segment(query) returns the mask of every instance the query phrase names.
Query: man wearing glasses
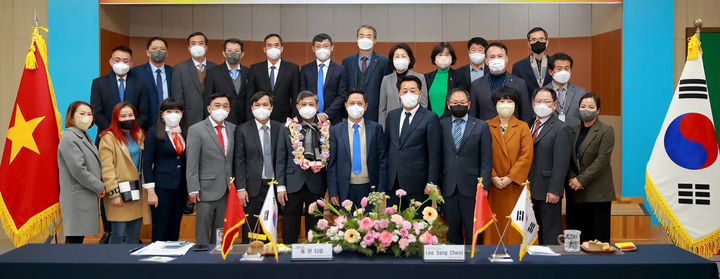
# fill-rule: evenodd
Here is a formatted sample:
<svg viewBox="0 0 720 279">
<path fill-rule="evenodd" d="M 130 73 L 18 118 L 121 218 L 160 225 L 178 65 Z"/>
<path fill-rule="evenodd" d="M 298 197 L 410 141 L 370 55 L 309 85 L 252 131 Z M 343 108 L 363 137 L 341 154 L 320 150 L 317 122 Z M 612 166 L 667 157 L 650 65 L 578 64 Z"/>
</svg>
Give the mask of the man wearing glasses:
<svg viewBox="0 0 720 279">
<path fill-rule="evenodd" d="M 550 68 L 548 66 L 549 58 L 547 54 L 547 48 L 549 43 L 547 31 L 540 27 L 535 27 L 527 33 L 528 46 L 531 53 L 528 57 L 523 58 L 513 64 L 512 70 L 512 74 L 526 81 L 527 92 L 534 92 L 534 90 L 549 84 L 552 79 L 551 75 L 549 73 Z"/>
</svg>

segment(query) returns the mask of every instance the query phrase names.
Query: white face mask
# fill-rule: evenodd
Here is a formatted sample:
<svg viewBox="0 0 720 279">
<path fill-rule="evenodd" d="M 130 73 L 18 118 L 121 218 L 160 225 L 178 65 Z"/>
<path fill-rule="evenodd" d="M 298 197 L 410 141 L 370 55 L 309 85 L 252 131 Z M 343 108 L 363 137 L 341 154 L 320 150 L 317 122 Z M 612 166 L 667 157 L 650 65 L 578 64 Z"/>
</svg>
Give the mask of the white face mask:
<svg viewBox="0 0 720 279">
<path fill-rule="evenodd" d="M 259 108 L 252 110 L 253 116 L 257 119 L 261 121 L 267 120 L 271 113 L 271 110 L 266 109 L 262 107 L 259 107 Z"/>
<path fill-rule="evenodd" d="M 538 104 L 533 107 L 534 111 L 538 117 L 543 118 L 547 117 L 548 116 L 552 113 L 552 108 L 549 107 L 544 104 Z"/>
<path fill-rule="evenodd" d="M 130 65 L 126 64 L 122 62 L 117 62 L 112 65 L 113 70 L 116 75 L 123 76 L 128 73 L 129 69 L 130 69 Z"/>
<path fill-rule="evenodd" d="M 168 127 L 177 127 L 179 124 L 182 118 L 182 114 L 176 113 L 168 113 L 163 116 L 163 119 Z"/>
<path fill-rule="evenodd" d="M 191 55 L 193 56 L 193 57 L 198 59 L 204 57 L 206 53 L 206 51 L 204 47 L 197 45 L 190 48 Z"/>
<path fill-rule="evenodd" d="M 404 59 L 404 58 L 402 59 L 395 59 L 393 60 L 393 64 L 396 70 L 399 71 L 404 71 L 408 68 L 410 61 L 409 59 Z"/>
<path fill-rule="evenodd" d="M 93 117 L 87 116 L 82 116 L 84 117 L 79 117 L 75 118 L 75 126 L 80 129 L 84 131 L 88 129 L 88 128 L 92 126 Z"/>
<path fill-rule="evenodd" d="M 562 84 L 566 84 L 569 80 L 571 76 L 571 73 L 567 71 L 559 71 L 554 74 L 553 78 L 557 83 Z"/>
<path fill-rule="evenodd" d="M 315 51 L 315 54 L 318 60 L 323 61 L 325 61 L 330 58 L 331 52 L 329 49 L 322 48 Z"/>
<path fill-rule="evenodd" d="M 358 105 L 354 105 L 347 108 L 347 109 L 349 117 L 353 118 L 354 119 L 358 119 L 362 118 L 363 115 L 365 110 L 364 108 Z"/>
<path fill-rule="evenodd" d="M 299 111 L 300 116 L 304 119 L 312 119 L 315 115 L 317 111 L 317 110 L 315 107 L 311 106 L 303 106 Z"/>
<path fill-rule="evenodd" d="M 420 96 L 412 93 L 406 93 L 406 94 L 400 97 L 403 105 L 406 108 L 414 108 L 417 104 Z"/>
<path fill-rule="evenodd" d="M 468 55 L 472 63 L 476 65 L 480 65 L 484 60 L 485 58 L 485 54 L 483 53 L 472 53 Z"/>
<path fill-rule="evenodd" d="M 372 40 L 371 39 L 363 38 L 357 41 L 358 46 L 360 50 L 366 51 L 372 49 L 374 44 Z"/>
<path fill-rule="evenodd" d="M 497 59 L 493 59 L 488 62 L 488 65 L 491 72 L 495 74 L 499 74 L 503 72 L 505 69 L 506 60 L 504 59 L 499 58 Z"/>
<path fill-rule="evenodd" d="M 266 51 L 266 53 L 268 58 L 272 60 L 278 59 L 279 58 L 281 54 L 281 50 L 277 48 L 271 48 Z"/>
<path fill-rule="evenodd" d="M 220 122 L 225 120 L 227 117 L 229 113 L 223 109 L 216 109 L 211 111 L 211 116 L 216 122 Z"/>
<path fill-rule="evenodd" d="M 496 107 L 497 110 L 499 115 L 504 118 L 510 117 L 514 112 L 515 106 L 516 105 L 512 104 L 505 103 L 503 104 L 498 104 Z"/>
<path fill-rule="evenodd" d="M 452 58 L 447 56 L 436 56 L 435 63 L 438 68 L 443 69 L 449 68 L 452 62 Z"/>
</svg>

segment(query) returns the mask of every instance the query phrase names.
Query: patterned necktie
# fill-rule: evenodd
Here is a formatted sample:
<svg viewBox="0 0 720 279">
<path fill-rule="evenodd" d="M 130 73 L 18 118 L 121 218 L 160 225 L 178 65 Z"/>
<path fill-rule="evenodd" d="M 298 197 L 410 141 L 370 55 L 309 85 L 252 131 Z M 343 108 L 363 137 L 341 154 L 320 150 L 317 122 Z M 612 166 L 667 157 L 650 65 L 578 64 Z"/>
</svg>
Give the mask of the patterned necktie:
<svg viewBox="0 0 720 279">
<path fill-rule="evenodd" d="M 172 132 L 173 141 L 176 151 L 178 155 L 181 155 L 184 149 L 182 141 L 176 132 Z"/>
<path fill-rule="evenodd" d="M 361 69 L 362 73 L 365 73 L 367 69 L 367 63 L 368 57 L 365 56 L 361 58 L 362 62 Z"/>
<path fill-rule="evenodd" d="M 271 91 L 274 91 L 275 81 L 275 71 L 276 67 L 274 66 L 269 67 L 271 68 L 270 79 Z"/>
<path fill-rule="evenodd" d="M 561 87 L 557 89 L 558 104 L 560 104 L 558 107 L 558 111 L 562 114 L 564 114 L 564 110 L 566 94 L 565 93 L 565 88 Z"/>
<path fill-rule="evenodd" d="M 261 129 L 263 130 L 263 152 L 264 168 L 264 172 L 263 176 L 267 179 L 274 179 L 274 174 L 272 161 L 271 144 L 271 140 L 269 130 L 267 125 L 263 125 Z"/>
<path fill-rule="evenodd" d="M 353 124 L 353 128 L 354 130 L 353 134 L 352 159 L 352 167 L 353 173 L 357 175 L 362 172 L 361 149 L 360 133 L 359 128 L 359 124 Z"/>
<path fill-rule="evenodd" d="M 323 113 L 324 109 L 324 81 L 323 74 L 324 76 L 323 68 L 324 64 L 320 64 L 319 66 L 317 84 L 318 109 L 317 113 Z"/>
<path fill-rule="evenodd" d="M 461 142 L 462 136 L 461 124 L 464 122 L 464 119 L 456 119 L 452 121 L 454 125 L 453 128 L 453 138 L 456 150 L 458 150 Z"/>
<path fill-rule="evenodd" d="M 158 100 L 162 101 L 163 99 L 164 101 L 164 93 L 162 77 L 162 71 L 159 69 L 158 69 L 154 72 L 156 72 L 156 84 L 158 96 Z"/>
<path fill-rule="evenodd" d="M 223 151 L 223 154 L 225 154 L 225 149 L 224 138 L 222 132 L 223 125 L 219 125 L 215 127 L 217 130 L 217 135 L 219 139 L 220 145 Z"/>
<path fill-rule="evenodd" d="M 119 80 L 119 88 L 118 86 L 119 91 L 120 101 L 122 102 L 124 99 L 124 90 L 125 92 L 124 80 L 125 79 L 121 78 Z"/>
<path fill-rule="evenodd" d="M 537 137 L 537 136 L 539 133 L 539 129 L 541 122 L 539 119 L 537 119 L 533 131 L 533 140 L 534 142 Z"/>
<path fill-rule="evenodd" d="M 205 68 L 204 64 L 198 64 L 197 67 L 200 72 L 204 72 L 204 68 Z"/>
</svg>

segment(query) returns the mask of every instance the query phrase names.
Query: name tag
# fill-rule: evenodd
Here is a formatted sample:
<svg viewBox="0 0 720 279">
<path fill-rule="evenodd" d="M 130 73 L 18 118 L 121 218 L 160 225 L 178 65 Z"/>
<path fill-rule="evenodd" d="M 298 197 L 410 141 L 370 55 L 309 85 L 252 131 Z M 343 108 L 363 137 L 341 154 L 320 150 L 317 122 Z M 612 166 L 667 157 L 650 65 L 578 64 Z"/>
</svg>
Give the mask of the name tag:
<svg viewBox="0 0 720 279">
<path fill-rule="evenodd" d="M 333 260 L 333 248 L 331 244 L 292 244 L 292 260 L 312 261 L 323 260 Z"/>
<path fill-rule="evenodd" d="M 465 245 L 424 245 L 424 251 L 423 256 L 424 262 L 465 262 Z"/>
<path fill-rule="evenodd" d="M 558 117 L 559 120 L 563 122 L 565 122 L 565 114 L 559 114 Z"/>
</svg>

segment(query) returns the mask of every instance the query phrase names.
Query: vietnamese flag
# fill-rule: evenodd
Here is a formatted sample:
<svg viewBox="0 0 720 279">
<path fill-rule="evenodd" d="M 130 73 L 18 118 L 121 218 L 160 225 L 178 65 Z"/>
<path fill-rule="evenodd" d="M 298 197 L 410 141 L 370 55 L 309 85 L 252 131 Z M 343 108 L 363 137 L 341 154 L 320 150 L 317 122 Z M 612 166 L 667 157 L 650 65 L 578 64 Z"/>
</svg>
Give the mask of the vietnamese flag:
<svg viewBox="0 0 720 279">
<path fill-rule="evenodd" d="M 241 204 L 235 187 L 233 183 L 234 179 L 230 182 L 229 193 L 225 216 L 221 248 L 221 253 L 224 260 L 232 247 L 234 241 L 241 233 L 241 225 L 245 223 L 245 215 L 244 210 Z"/>
<path fill-rule="evenodd" d="M 479 178 L 479 181 L 477 185 L 476 202 L 474 211 L 473 232 L 473 237 L 471 251 L 471 258 L 474 258 L 475 248 L 477 239 L 479 234 L 487 228 L 493 221 L 493 216 L 486 196 L 482 184 L 482 178 Z"/>
<path fill-rule="evenodd" d="M 0 219 L 6 232 L 16 247 L 32 242 L 44 241 L 47 236 L 40 233 L 49 230 L 50 235 L 59 232 L 62 228 L 59 204 L 59 174 L 57 160 L 57 149 L 61 132 L 61 118 L 56 106 L 55 97 L 48 70 L 46 45 L 43 37 L 38 34 L 38 29 L 48 30 L 42 27 L 35 27 L 33 33 L 32 39 L 12 113 L 0 165 Z"/>
</svg>

